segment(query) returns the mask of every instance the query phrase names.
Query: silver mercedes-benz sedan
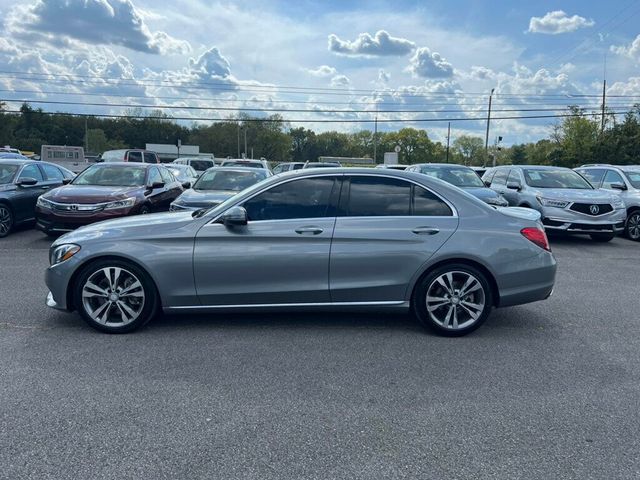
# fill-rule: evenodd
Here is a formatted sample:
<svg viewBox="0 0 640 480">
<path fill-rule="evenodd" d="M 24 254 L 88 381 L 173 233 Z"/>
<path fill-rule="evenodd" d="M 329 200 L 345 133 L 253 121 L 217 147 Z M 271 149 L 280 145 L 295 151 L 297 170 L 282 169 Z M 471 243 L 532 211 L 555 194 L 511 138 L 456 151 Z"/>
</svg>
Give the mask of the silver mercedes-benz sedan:
<svg viewBox="0 0 640 480">
<path fill-rule="evenodd" d="M 50 290 L 46 303 L 53 308 L 78 311 L 91 326 L 109 333 L 129 332 L 149 322 L 160 308 L 166 312 L 214 312 L 222 310 L 373 307 L 410 308 L 421 323 L 444 335 L 463 335 L 482 325 L 494 307 L 504 307 L 546 299 L 552 292 L 557 267 L 537 212 L 530 209 L 493 208 L 469 194 L 442 181 L 421 174 L 370 169 L 304 169 L 270 177 L 209 210 L 139 216 L 92 224 L 58 238 L 51 247 L 46 283 Z"/>
</svg>

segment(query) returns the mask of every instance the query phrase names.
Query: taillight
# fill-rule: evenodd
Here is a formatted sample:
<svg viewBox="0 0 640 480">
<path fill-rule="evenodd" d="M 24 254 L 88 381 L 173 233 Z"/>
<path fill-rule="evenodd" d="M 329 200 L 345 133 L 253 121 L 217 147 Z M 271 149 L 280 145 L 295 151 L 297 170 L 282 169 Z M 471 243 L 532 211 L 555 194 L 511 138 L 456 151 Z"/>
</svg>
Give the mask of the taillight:
<svg viewBox="0 0 640 480">
<path fill-rule="evenodd" d="M 551 250 L 546 234 L 544 230 L 540 228 L 528 227 L 521 230 L 521 234 L 530 241 L 537 245 L 545 250 L 550 252 Z"/>
</svg>

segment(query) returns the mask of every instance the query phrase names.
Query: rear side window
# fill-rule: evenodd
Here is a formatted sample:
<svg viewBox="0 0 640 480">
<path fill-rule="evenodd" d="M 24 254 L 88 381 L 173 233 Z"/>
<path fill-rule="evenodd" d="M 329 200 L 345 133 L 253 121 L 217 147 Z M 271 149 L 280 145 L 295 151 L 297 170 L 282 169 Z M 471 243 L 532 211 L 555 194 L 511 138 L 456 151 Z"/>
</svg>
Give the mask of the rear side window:
<svg viewBox="0 0 640 480">
<path fill-rule="evenodd" d="M 397 179 L 372 176 L 368 177 L 351 177 L 348 198 L 343 215 L 351 216 L 452 216 L 452 211 L 448 205 L 436 195 L 426 189 L 412 183 Z"/>
<path fill-rule="evenodd" d="M 604 176 L 605 170 L 603 169 L 581 169 L 576 171 L 581 174 L 585 178 L 595 187 L 597 188 L 600 184 Z"/>
<path fill-rule="evenodd" d="M 34 178 L 38 181 L 43 181 L 44 179 L 43 175 L 37 165 L 32 164 L 24 167 L 20 174 L 19 179 L 26 178 Z"/>
<path fill-rule="evenodd" d="M 491 185 L 506 185 L 506 181 L 509 173 L 509 169 L 499 169 L 495 174 L 491 182 Z"/>
<path fill-rule="evenodd" d="M 152 164 L 158 163 L 156 155 L 154 153 L 150 153 L 144 152 L 144 162 L 147 163 L 154 163 Z"/>
<path fill-rule="evenodd" d="M 131 162 L 135 162 L 142 163 L 142 152 L 136 151 L 130 151 L 128 154 L 128 161 Z"/>
<path fill-rule="evenodd" d="M 520 175 L 518 171 L 514 169 L 512 169 L 509 174 L 507 179 L 507 183 L 512 182 L 516 183 L 521 184 L 522 182 Z"/>
<path fill-rule="evenodd" d="M 46 164 L 43 163 L 41 166 L 43 169 L 48 180 L 57 180 L 61 181 L 65 178 L 61 170 L 56 167 L 52 165 Z"/>
<path fill-rule="evenodd" d="M 332 193 L 335 189 L 336 181 L 335 177 L 319 177 L 296 180 L 278 185 L 246 201 L 243 206 L 247 211 L 249 220 L 253 221 L 276 220 L 325 217 L 334 215 L 331 206 Z"/>
<path fill-rule="evenodd" d="M 351 177 L 348 201 L 346 207 L 346 216 L 409 216 L 411 211 L 411 184 L 401 180 L 383 177 L 368 176 L 364 177 Z"/>
</svg>

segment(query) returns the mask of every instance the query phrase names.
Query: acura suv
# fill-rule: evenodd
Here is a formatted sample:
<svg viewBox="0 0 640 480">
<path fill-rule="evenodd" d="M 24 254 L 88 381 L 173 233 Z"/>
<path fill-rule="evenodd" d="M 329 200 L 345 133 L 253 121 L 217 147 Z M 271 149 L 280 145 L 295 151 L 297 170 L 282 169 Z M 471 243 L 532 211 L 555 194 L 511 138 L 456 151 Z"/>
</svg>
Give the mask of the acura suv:
<svg viewBox="0 0 640 480">
<path fill-rule="evenodd" d="M 513 166 L 494 167 L 483 176 L 483 180 L 490 188 L 503 195 L 511 206 L 534 208 L 540 212 L 545 228 L 550 231 L 587 234 L 595 241 L 607 242 L 623 231 L 625 226 L 626 212 L 624 202 L 617 196 L 609 192 L 596 189 L 578 173 L 567 168 L 548 166 Z"/>
<path fill-rule="evenodd" d="M 589 165 L 587 165 L 574 169 L 579 173 L 585 177 L 594 187 L 606 190 L 620 197 L 624 203 L 626 208 L 627 217 L 625 225 L 625 233 L 627 237 L 635 241 L 640 241 L 640 166 Z"/>
</svg>

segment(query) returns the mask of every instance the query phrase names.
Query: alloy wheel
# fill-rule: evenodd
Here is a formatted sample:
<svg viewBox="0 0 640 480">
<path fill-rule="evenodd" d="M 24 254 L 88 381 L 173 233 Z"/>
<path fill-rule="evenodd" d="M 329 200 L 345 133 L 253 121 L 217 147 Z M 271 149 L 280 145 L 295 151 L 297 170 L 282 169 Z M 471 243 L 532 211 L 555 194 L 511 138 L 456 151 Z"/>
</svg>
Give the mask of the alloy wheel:
<svg viewBox="0 0 640 480">
<path fill-rule="evenodd" d="M 88 315 L 96 322 L 102 325 L 112 327 L 120 327 L 128 325 L 135 321 L 142 313 L 145 303 L 145 290 L 140 280 L 132 272 L 120 267 L 105 267 L 96 271 L 88 277 L 81 291 L 83 305 Z"/>
<path fill-rule="evenodd" d="M 635 240 L 640 240 L 640 213 L 635 212 L 628 218 L 627 223 L 627 232 L 630 239 Z"/>
<path fill-rule="evenodd" d="M 10 231 L 12 227 L 13 221 L 12 214 L 8 207 L 4 206 L 5 205 L 0 205 L 0 237 L 6 236 Z"/>
<path fill-rule="evenodd" d="M 449 271 L 435 278 L 428 287 L 426 297 L 426 304 L 428 315 L 437 325 L 450 330 L 461 330 L 469 327 L 479 320 L 485 308 L 486 302 L 486 294 L 481 282 L 473 274 L 463 271 Z"/>
</svg>

